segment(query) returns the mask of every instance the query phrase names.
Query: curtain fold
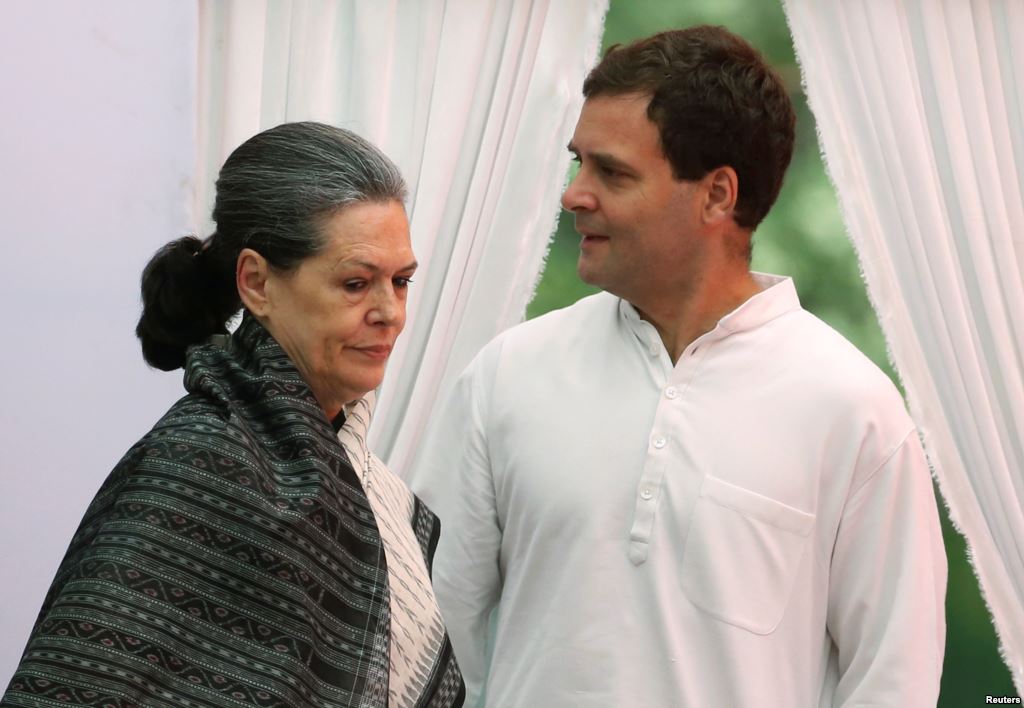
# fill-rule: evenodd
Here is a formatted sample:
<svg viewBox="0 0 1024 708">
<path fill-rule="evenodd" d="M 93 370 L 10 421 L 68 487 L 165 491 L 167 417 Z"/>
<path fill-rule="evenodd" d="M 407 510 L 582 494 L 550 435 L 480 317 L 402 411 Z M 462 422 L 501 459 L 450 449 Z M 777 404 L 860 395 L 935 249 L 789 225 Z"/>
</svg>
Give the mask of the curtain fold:
<svg viewBox="0 0 1024 708">
<path fill-rule="evenodd" d="M 214 179 L 219 166 L 234 147 L 261 130 L 286 121 L 317 120 L 352 129 L 377 144 L 398 164 L 409 183 L 412 244 L 421 265 L 411 292 L 407 327 L 391 357 L 370 436 L 374 449 L 401 475 L 409 466 L 435 403 L 483 343 L 524 317 L 556 221 L 559 195 L 570 158 L 565 148 L 582 103 L 581 82 L 596 58 L 608 0 L 200 0 L 198 145 L 195 208 L 197 232 L 210 234 Z"/>
<path fill-rule="evenodd" d="M 783 0 L 810 102 L 818 124 L 820 140 L 850 236 L 858 252 L 866 283 L 953 522 L 965 536 L 982 591 L 994 619 L 1003 654 L 1018 692 L 1024 692 L 1024 283 L 1024 49 L 1024 5 L 1014 0 Z"/>
</svg>

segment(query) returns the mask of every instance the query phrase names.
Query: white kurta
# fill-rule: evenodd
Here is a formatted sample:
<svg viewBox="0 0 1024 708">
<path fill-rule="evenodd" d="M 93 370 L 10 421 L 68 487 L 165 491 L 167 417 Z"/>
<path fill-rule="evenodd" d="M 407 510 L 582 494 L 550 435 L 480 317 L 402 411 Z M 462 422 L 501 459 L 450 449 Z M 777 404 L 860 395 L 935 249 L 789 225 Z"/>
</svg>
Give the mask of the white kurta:
<svg viewBox="0 0 1024 708">
<path fill-rule="evenodd" d="M 655 329 L 627 303 L 605 292 L 507 331 L 485 347 L 459 380 L 410 479 L 411 486 L 441 518 L 442 532 L 434 564 L 434 587 L 467 684 L 470 707 L 483 689 L 488 707 L 618 706 L 664 708 L 671 706 L 935 706 L 943 656 L 946 565 L 932 484 L 916 431 L 892 382 L 846 340 L 799 306 L 792 280 L 756 275 L 763 290 L 690 345 L 674 367 Z M 489 671 L 484 659 L 489 612 L 498 608 Z"/>
</svg>

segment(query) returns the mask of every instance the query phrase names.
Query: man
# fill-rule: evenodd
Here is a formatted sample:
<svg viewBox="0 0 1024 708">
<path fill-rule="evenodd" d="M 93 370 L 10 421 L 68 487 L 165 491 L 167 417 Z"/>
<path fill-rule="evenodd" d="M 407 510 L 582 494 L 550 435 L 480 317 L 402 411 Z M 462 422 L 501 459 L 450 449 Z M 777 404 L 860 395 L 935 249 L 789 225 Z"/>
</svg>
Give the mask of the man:
<svg viewBox="0 0 1024 708">
<path fill-rule="evenodd" d="M 792 152 L 794 113 L 780 80 L 748 44 L 721 28 L 699 27 L 660 34 L 608 53 L 583 84 L 586 100 L 570 146 L 580 169 L 562 198 L 582 237 L 578 267 L 581 278 L 607 291 L 503 333 L 481 352 L 458 381 L 412 477 L 412 486 L 443 519 L 434 572 L 436 590 L 471 696 L 497 707 L 926 706 L 936 703 L 944 642 L 945 560 L 931 481 L 916 431 L 889 379 L 839 335 L 800 307 L 791 279 L 749 272 L 750 236 L 776 198 Z"/>
</svg>

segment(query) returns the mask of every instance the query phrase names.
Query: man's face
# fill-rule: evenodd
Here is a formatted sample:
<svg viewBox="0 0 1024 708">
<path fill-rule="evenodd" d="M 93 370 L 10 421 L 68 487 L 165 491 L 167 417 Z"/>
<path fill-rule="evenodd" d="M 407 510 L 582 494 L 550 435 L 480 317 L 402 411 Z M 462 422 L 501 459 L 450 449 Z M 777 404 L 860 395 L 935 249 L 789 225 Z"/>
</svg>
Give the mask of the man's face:
<svg viewBox="0 0 1024 708">
<path fill-rule="evenodd" d="M 704 250 L 699 233 L 699 208 L 701 196 L 700 183 L 676 180 L 661 147 L 658 129 L 645 114 L 650 97 L 639 94 L 593 96 L 586 100 L 569 147 L 581 166 L 562 197 L 562 206 L 575 214 L 575 227 L 582 237 L 577 270 L 582 280 L 624 298 L 642 308 L 644 303 L 686 293 L 694 286 Z"/>
</svg>

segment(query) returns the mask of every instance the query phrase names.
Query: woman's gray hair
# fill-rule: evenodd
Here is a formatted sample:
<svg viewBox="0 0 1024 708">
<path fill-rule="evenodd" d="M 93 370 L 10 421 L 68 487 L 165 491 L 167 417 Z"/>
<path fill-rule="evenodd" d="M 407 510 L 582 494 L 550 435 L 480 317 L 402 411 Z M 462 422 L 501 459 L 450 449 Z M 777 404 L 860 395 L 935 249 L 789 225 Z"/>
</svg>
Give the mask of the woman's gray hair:
<svg viewBox="0 0 1024 708">
<path fill-rule="evenodd" d="M 281 125 L 255 136 L 235 150 L 225 163 L 216 184 L 216 199 L 212 217 L 218 226 L 211 248 L 222 235 L 236 256 L 241 248 L 248 247 L 260 253 L 277 268 L 289 269 L 319 250 L 322 244 L 319 227 L 324 217 L 354 203 L 395 201 L 404 202 L 406 195 L 405 183 L 398 169 L 377 147 L 350 131 L 315 122 L 301 122 Z"/>
<path fill-rule="evenodd" d="M 205 242 L 190 236 L 170 242 L 155 255 L 142 274 L 143 311 L 136 332 L 142 343 L 144 357 L 154 367 L 169 370 L 183 366 L 186 347 L 226 330 L 226 323 L 241 307 L 235 284 L 235 264 L 242 248 L 255 249 L 275 268 L 288 271 L 323 248 L 322 225 L 325 218 L 350 205 L 367 202 L 406 201 L 407 187 L 398 169 L 379 149 L 351 131 L 315 122 L 299 122 L 280 125 L 254 136 L 233 151 L 224 164 L 217 180 L 213 218 L 217 230 Z"/>
</svg>

